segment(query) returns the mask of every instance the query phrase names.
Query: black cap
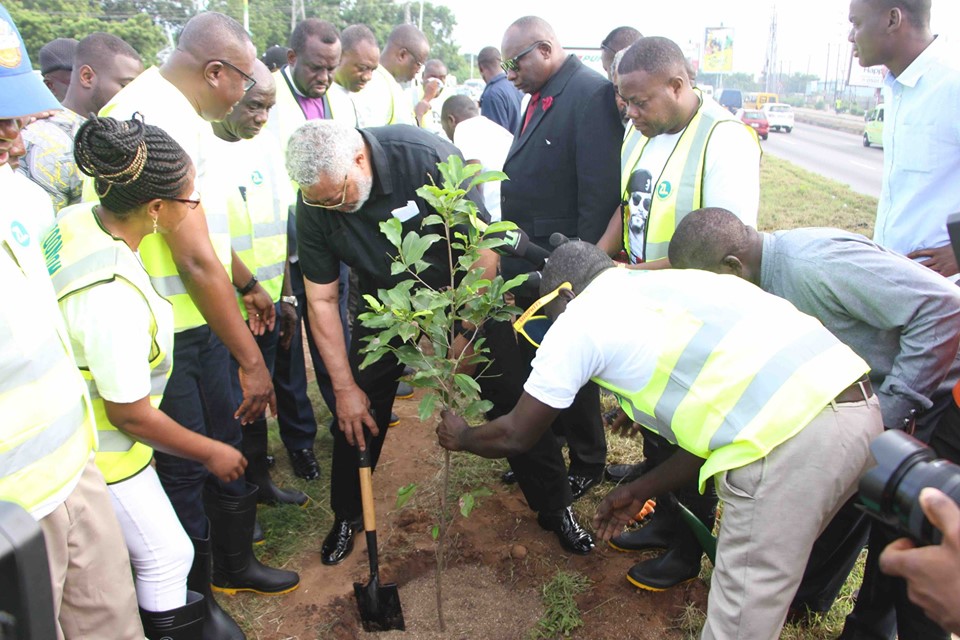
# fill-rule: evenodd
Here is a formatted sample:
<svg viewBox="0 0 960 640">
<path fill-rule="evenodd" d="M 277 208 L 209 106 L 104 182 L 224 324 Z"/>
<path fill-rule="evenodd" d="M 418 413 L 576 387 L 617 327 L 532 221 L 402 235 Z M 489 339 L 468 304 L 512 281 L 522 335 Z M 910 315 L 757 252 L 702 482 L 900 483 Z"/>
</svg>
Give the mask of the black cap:
<svg viewBox="0 0 960 640">
<path fill-rule="evenodd" d="M 58 38 L 43 46 L 39 52 L 39 61 L 41 69 L 41 74 L 45 75 L 58 70 L 72 71 L 74 58 L 78 43 L 77 39 L 67 38 Z"/>
</svg>

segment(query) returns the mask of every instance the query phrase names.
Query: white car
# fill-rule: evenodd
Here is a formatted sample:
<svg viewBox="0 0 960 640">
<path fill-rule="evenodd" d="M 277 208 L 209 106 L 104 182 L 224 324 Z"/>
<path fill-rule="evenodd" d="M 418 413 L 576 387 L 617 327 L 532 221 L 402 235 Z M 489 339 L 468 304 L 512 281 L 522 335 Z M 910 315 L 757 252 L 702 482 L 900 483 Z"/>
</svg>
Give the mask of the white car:
<svg viewBox="0 0 960 640">
<path fill-rule="evenodd" d="M 785 130 L 788 134 L 793 130 L 795 116 L 791 105 L 783 103 L 765 103 L 761 108 L 769 123 L 770 130 L 776 131 Z"/>
</svg>

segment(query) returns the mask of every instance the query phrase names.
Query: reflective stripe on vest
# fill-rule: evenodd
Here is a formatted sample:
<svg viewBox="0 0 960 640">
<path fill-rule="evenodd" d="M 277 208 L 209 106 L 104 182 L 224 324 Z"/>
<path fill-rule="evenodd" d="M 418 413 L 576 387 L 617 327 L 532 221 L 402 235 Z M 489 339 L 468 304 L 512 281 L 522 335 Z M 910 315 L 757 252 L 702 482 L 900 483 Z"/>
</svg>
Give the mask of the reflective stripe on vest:
<svg viewBox="0 0 960 640">
<path fill-rule="evenodd" d="M 177 270 L 175 262 L 163 235 L 158 233 L 145 236 L 139 247 L 139 253 L 154 288 L 158 292 L 172 304 L 174 317 L 174 331 L 179 332 L 208 324 L 193 301 Z M 203 181 L 202 205 L 212 246 L 228 277 L 231 277 L 232 261 L 228 216 L 226 212 L 226 193 L 216 184 L 221 181 L 211 175 Z M 199 213 L 199 208 L 188 215 L 195 215 Z M 211 167 L 211 173 L 219 170 Z"/>
<path fill-rule="evenodd" d="M 287 253 L 287 232 L 288 210 L 287 203 L 283 201 L 280 185 L 287 177 L 282 168 L 274 166 L 266 152 L 259 153 L 260 145 L 268 142 L 266 138 L 261 141 L 255 140 L 235 142 L 238 153 L 246 154 L 257 161 L 242 163 L 245 175 L 233 176 L 235 185 L 228 204 L 233 249 L 238 257 L 257 278 L 261 285 L 274 303 L 280 300 Z M 246 319 L 246 308 L 238 296 L 239 308 Z"/>
<path fill-rule="evenodd" d="M 711 101 L 705 101 L 701 97 L 701 106 L 681 135 L 654 185 L 645 231 L 645 246 L 640 253 L 647 262 L 667 257 L 670 240 L 676 228 L 687 214 L 702 207 L 702 189 L 707 145 L 715 128 L 719 123 L 729 121 L 745 127 L 723 108 Z M 638 139 L 626 139 L 622 148 L 621 165 L 621 184 L 622 202 L 626 203 L 631 195 L 626 191 L 632 173 L 638 163 L 649 140 L 641 135 Z M 631 255 L 629 221 L 630 215 L 629 208 L 624 206 L 622 210 L 623 220 L 623 245 L 627 254 Z"/>
<path fill-rule="evenodd" d="M 138 292 L 151 312 L 150 332 L 152 343 L 149 355 L 149 365 L 151 369 L 150 402 L 155 408 L 159 405 L 172 365 L 172 354 L 165 351 L 158 337 L 157 313 L 171 313 L 167 302 L 153 289 L 150 278 L 125 243 L 110 236 L 98 223 L 89 203 L 63 209 L 54 232 L 60 237 L 55 262 L 59 266 L 51 275 L 58 298 L 62 300 L 101 284 L 112 282 L 124 282 Z M 151 460 L 153 453 L 150 447 L 117 430 L 109 421 L 103 400 L 99 394 L 95 380 L 88 369 L 81 367 L 81 373 L 86 381 L 97 425 L 99 440 L 96 462 L 107 483 L 115 483 L 126 479 L 142 470 Z M 48 253 L 48 265 L 54 256 Z"/>
<path fill-rule="evenodd" d="M 65 497 L 64 493 L 82 472 L 96 443 L 91 410 L 53 294 L 41 248 L 41 239 L 23 231 L 27 226 L 11 216 L 0 233 L 0 250 L 6 290 L 11 302 L 0 311 L 0 416 L 0 500 L 12 501 L 32 513 L 43 507 L 52 507 L 52 499 Z M 18 193 L 4 192 L 12 204 L 18 204 Z"/>
<path fill-rule="evenodd" d="M 801 313 L 783 300 L 755 291 L 744 291 L 748 304 L 718 306 L 716 295 L 729 294 L 731 300 L 738 300 L 742 287 L 754 287 L 745 281 L 712 281 L 725 287 L 704 301 L 691 287 L 689 276 L 671 274 L 646 281 L 641 289 L 624 280 L 625 295 L 644 296 L 665 320 L 666 335 L 658 335 L 659 352 L 653 373 L 641 389 L 624 389 L 598 378 L 593 380 L 616 395 L 622 408 L 632 419 L 692 453 L 707 460 L 700 473 L 701 487 L 711 475 L 758 460 L 809 423 L 837 394 L 868 370 L 865 363 L 813 318 Z M 645 273 L 618 270 L 623 278 L 644 277 Z M 581 295 L 589 300 L 589 287 Z"/>
</svg>

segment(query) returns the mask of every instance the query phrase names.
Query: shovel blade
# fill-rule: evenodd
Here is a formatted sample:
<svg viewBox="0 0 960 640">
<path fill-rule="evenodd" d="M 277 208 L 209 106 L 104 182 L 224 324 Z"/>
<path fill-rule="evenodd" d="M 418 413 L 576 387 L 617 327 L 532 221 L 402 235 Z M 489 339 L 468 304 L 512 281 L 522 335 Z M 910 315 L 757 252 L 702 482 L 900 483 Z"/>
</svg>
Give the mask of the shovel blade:
<svg viewBox="0 0 960 640">
<path fill-rule="evenodd" d="M 370 632 L 397 630 L 406 630 L 397 586 L 395 583 L 381 584 L 377 578 L 373 577 L 368 584 L 354 583 L 354 589 L 362 624 L 365 631 Z"/>
</svg>

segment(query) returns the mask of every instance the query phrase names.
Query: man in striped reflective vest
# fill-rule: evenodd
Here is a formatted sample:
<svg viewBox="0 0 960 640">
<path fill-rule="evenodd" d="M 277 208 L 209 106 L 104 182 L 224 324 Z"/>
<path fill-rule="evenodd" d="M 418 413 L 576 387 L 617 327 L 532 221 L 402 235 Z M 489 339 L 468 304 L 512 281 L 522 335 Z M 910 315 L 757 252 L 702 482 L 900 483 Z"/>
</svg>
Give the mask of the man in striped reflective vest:
<svg viewBox="0 0 960 640">
<path fill-rule="evenodd" d="M 232 249 L 270 297 L 280 321 L 270 327 L 260 320 L 255 310 L 248 310 L 241 295 L 237 297 L 240 310 L 256 337 L 266 364 L 272 376 L 280 339 L 292 337 L 296 320 L 296 298 L 292 295 L 286 278 L 288 203 L 296 197 L 285 171 L 279 143 L 273 136 L 261 132 L 276 101 L 277 89 L 274 77 L 263 62 L 255 59 L 252 77 L 257 81 L 224 120 L 212 124 L 217 139 L 212 151 L 227 170 L 228 216 Z M 261 416 L 243 428 L 243 451 L 248 460 L 246 479 L 259 487 L 258 501 L 262 503 L 284 503 L 305 504 L 308 498 L 301 491 L 280 489 L 271 482 L 267 460 L 267 425 L 265 416 Z M 238 362 L 232 359 L 234 401 L 242 401 Z"/>
<path fill-rule="evenodd" d="M 610 493 L 599 506 L 594 522 L 599 537 L 609 539 L 637 515 L 646 500 L 697 480 L 701 490 L 712 477 L 725 504 L 703 638 L 777 638 L 815 538 L 854 491 L 859 477 L 870 463 L 869 441 L 883 430 L 879 405 L 866 377 L 867 364 L 821 325 L 786 302 L 736 278 L 692 270 L 634 271 L 616 268 L 602 250 L 586 243 L 569 243 L 555 250 L 543 274 L 541 306 L 553 323 L 542 342 L 520 400 L 509 414 L 474 429 L 453 414 L 445 413 L 437 432 L 443 446 L 492 458 L 513 455 L 532 444 L 589 379 L 612 391 L 629 417 L 680 448 L 655 469 Z M 517 331 L 531 336 L 522 324 Z M 621 312 L 608 313 L 614 304 Z"/>
</svg>

